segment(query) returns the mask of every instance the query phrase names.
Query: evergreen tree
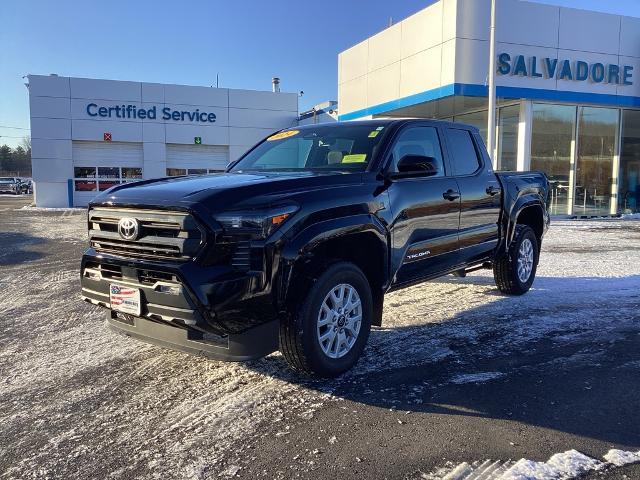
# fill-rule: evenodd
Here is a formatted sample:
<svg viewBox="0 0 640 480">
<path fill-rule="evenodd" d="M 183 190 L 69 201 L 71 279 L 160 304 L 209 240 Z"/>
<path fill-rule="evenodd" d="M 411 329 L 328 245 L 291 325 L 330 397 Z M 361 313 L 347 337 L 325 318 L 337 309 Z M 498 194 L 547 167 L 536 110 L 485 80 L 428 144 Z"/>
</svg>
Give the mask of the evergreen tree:
<svg viewBox="0 0 640 480">
<path fill-rule="evenodd" d="M 5 172 L 9 170 L 10 165 L 12 162 L 12 152 L 9 146 L 5 144 L 0 147 L 0 172 Z"/>
</svg>

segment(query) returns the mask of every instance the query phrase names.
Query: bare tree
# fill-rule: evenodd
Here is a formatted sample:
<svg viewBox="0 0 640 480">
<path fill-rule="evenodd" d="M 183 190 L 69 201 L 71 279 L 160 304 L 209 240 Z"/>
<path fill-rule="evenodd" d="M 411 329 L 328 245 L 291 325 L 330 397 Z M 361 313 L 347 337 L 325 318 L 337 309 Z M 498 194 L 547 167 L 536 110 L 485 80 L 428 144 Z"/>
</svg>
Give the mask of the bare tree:
<svg viewBox="0 0 640 480">
<path fill-rule="evenodd" d="M 25 151 L 30 153 L 31 151 L 31 140 L 30 136 L 24 136 L 20 144 Z"/>
</svg>

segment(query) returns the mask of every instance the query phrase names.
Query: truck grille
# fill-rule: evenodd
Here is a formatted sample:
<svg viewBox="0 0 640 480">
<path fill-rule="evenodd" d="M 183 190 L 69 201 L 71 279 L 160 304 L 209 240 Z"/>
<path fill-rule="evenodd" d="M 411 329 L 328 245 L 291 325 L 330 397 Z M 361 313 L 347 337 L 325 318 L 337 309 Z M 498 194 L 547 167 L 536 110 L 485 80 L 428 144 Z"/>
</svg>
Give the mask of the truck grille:
<svg viewBox="0 0 640 480">
<path fill-rule="evenodd" d="M 164 260 L 185 261 L 194 258 L 199 251 L 204 241 L 204 233 L 194 218 L 190 214 L 182 212 L 168 212 L 152 210 L 145 210 L 110 208 L 99 207 L 89 210 L 89 239 L 91 247 L 100 252 L 126 257 Z M 129 238 L 119 229 L 119 224 L 122 219 L 133 219 L 138 232 Z M 127 233 L 134 231 L 130 229 L 123 231 Z"/>
<path fill-rule="evenodd" d="M 232 267 L 242 271 L 250 269 L 251 265 L 251 250 L 249 241 L 238 241 L 235 247 L 235 250 L 232 257 L 231 262 Z"/>
</svg>

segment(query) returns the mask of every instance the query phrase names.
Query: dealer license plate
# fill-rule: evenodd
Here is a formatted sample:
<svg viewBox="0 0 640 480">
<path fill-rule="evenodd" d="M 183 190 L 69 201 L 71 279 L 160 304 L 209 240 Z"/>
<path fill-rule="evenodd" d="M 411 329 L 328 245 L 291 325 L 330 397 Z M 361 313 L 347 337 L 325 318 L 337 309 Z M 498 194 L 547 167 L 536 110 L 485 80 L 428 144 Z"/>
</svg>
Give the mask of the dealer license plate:
<svg viewBox="0 0 640 480">
<path fill-rule="evenodd" d="M 111 309 L 117 311 L 130 314 L 137 316 L 140 316 L 141 312 L 140 290 L 138 289 L 114 284 L 110 284 L 110 299 Z"/>
</svg>

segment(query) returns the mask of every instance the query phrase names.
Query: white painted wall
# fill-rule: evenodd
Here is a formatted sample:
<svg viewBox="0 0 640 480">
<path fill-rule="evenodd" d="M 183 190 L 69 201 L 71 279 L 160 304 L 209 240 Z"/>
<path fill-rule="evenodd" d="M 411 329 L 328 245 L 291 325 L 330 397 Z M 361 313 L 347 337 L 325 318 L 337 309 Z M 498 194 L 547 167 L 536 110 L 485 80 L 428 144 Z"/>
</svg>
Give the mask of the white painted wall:
<svg viewBox="0 0 640 480">
<path fill-rule="evenodd" d="M 67 180 L 73 178 L 72 140 L 103 141 L 104 132 L 111 132 L 113 142 L 139 142 L 143 144 L 143 178 L 152 178 L 165 175 L 166 163 L 166 144 L 193 145 L 195 136 L 201 137 L 203 145 L 227 147 L 230 160 L 234 160 L 261 139 L 276 130 L 295 125 L 298 114 L 298 94 L 149 83 L 50 76 L 29 75 L 33 171 L 36 205 L 48 207 L 68 206 Z M 158 116 L 154 119 L 90 117 L 86 109 L 90 102 L 104 107 L 127 104 L 146 109 L 156 106 Z M 204 122 L 163 120 L 160 113 L 165 106 L 175 110 L 214 112 L 217 118 L 214 123 Z"/>
<path fill-rule="evenodd" d="M 408 18 L 340 53 L 338 57 L 338 98 L 341 116 L 389 102 L 454 84 L 486 85 L 489 49 L 488 45 L 490 0 L 440 0 Z M 496 75 L 497 86 L 501 86 L 640 97 L 640 19 L 515 0 L 497 0 L 497 53 L 553 58 L 633 66 L 633 86 L 505 75 Z M 371 110 L 360 113 L 364 118 Z"/>
</svg>

